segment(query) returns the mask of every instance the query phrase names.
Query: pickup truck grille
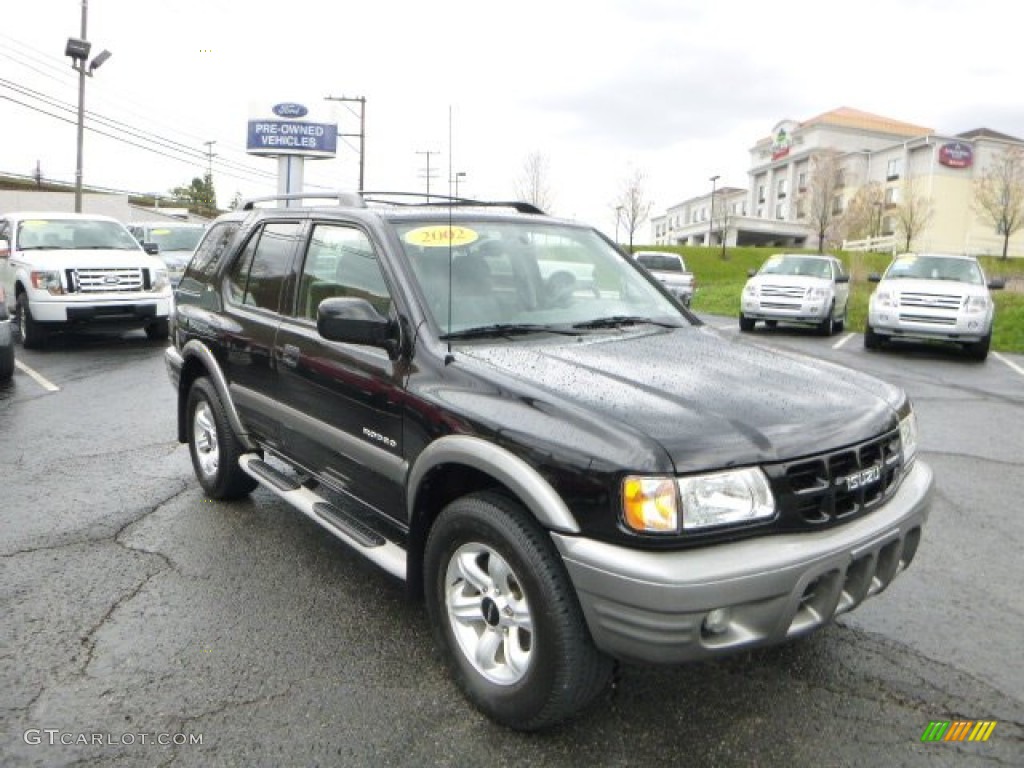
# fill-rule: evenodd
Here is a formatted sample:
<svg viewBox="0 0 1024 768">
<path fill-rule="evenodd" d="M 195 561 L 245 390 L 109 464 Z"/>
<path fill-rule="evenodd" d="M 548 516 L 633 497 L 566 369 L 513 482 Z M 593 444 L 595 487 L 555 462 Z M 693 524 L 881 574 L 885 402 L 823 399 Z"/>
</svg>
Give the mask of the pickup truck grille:
<svg viewBox="0 0 1024 768">
<path fill-rule="evenodd" d="M 909 307 L 939 309 L 956 310 L 963 304 L 963 296 L 955 294 L 938 294 L 914 292 L 902 292 L 899 298 L 899 307 Z"/>
<path fill-rule="evenodd" d="M 762 297 L 785 298 L 794 298 L 799 299 L 803 298 L 807 291 L 806 286 L 791 286 L 765 285 L 760 287 L 760 294 Z"/>
<path fill-rule="evenodd" d="M 780 528 L 803 529 L 847 521 L 868 512 L 881 504 L 895 492 L 901 478 L 903 467 L 899 429 L 858 445 L 794 461 L 765 467 L 780 507 Z"/>
<path fill-rule="evenodd" d="M 66 269 L 67 286 L 70 292 L 77 293 L 118 293 L 137 292 L 149 289 L 150 277 L 147 270 L 140 268 L 96 268 L 92 269 Z"/>
</svg>

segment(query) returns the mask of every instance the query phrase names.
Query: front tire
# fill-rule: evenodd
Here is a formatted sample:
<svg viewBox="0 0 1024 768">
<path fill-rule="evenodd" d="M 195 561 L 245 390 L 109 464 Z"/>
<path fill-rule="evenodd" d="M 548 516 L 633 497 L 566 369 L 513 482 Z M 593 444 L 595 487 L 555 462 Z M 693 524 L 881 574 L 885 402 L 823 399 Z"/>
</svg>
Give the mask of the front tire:
<svg viewBox="0 0 1024 768">
<path fill-rule="evenodd" d="M 9 380 L 13 377 L 15 366 L 15 361 L 13 343 L 0 350 L 0 382 L 5 382 Z"/>
<path fill-rule="evenodd" d="M 990 347 L 991 339 L 991 332 L 977 342 L 965 344 L 965 351 L 970 358 L 979 361 L 983 361 L 987 358 Z"/>
<path fill-rule="evenodd" d="M 547 533 L 521 505 L 499 494 L 486 492 L 458 498 L 442 510 L 428 537 L 424 560 L 427 608 L 434 634 L 457 684 L 472 703 L 494 721 L 517 730 L 539 730 L 569 718 L 589 704 L 609 684 L 613 661 L 594 646 L 566 571 Z"/>
<path fill-rule="evenodd" d="M 163 318 L 145 327 L 145 331 L 148 339 L 154 341 L 166 340 L 169 335 L 169 322 L 167 318 Z"/>
<path fill-rule="evenodd" d="M 882 345 L 882 339 L 874 330 L 870 325 L 866 325 L 864 336 L 864 346 L 868 349 L 879 349 Z"/>
<path fill-rule="evenodd" d="M 214 386 L 207 377 L 197 378 L 189 391 L 186 410 L 189 448 L 195 473 L 206 494 L 212 499 L 223 500 L 237 499 L 250 493 L 258 485 L 257 481 L 245 473 L 238 464 L 238 458 L 245 450 L 235 435 L 228 421 L 225 408 Z"/>
<path fill-rule="evenodd" d="M 34 320 L 31 313 L 27 293 L 20 293 L 17 298 L 16 304 L 17 310 L 17 322 L 18 334 L 24 349 L 38 349 L 45 346 L 48 334 L 45 328 Z"/>
<path fill-rule="evenodd" d="M 756 321 L 747 317 L 741 313 L 739 316 L 739 327 L 741 332 L 750 332 L 754 330 Z"/>
</svg>

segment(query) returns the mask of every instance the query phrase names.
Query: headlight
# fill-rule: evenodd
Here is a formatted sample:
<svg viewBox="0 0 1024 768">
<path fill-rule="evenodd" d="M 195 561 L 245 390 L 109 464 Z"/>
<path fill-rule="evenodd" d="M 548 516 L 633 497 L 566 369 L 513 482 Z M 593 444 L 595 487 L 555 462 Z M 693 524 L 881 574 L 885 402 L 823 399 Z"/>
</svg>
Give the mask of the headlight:
<svg viewBox="0 0 1024 768">
<path fill-rule="evenodd" d="M 629 476 L 624 479 L 622 489 L 622 503 L 624 520 L 629 528 L 642 533 L 678 533 L 678 520 L 676 488 L 671 477 L 641 477 Z"/>
<path fill-rule="evenodd" d="M 766 477 L 759 468 L 746 468 L 738 470 L 680 478 L 678 483 L 683 512 L 683 529 L 688 530 L 768 519 L 775 515 L 774 499 Z"/>
<path fill-rule="evenodd" d="M 748 283 L 744 289 L 744 293 L 749 296 L 754 297 L 758 296 L 758 287 L 756 284 Z"/>
<path fill-rule="evenodd" d="M 167 269 L 156 269 L 153 274 L 153 278 L 151 290 L 156 291 L 162 291 L 170 285 Z"/>
<path fill-rule="evenodd" d="M 812 287 L 808 289 L 806 298 L 811 299 L 823 299 L 827 297 L 829 293 L 828 289 L 824 287 Z"/>
<path fill-rule="evenodd" d="M 895 294 L 888 291 L 876 291 L 874 295 L 874 300 L 878 308 L 883 308 L 888 309 L 895 308 L 897 305 Z"/>
<path fill-rule="evenodd" d="M 60 280 L 60 273 L 57 271 L 33 271 L 31 274 L 31 281 L 34 288 L 40 290 L 46 290 L 52 295 L 60 295 L 64 293 Z"/>
<path fill-rule="evenodd" d="M 977 314 L 985 312 L 989 306 L 989 301 L 987 297 L 983 296 L 972 296 L 968 298 L 966 305 L 966 312 L 970 314 Z"/>
<path fill-rule="evenodd" d="M 899 425 L 904 467 L 908 470 L 916 455 L 918 443 L 918 429 L 916 415 L 912 410 L 908 415 L 901 420 Z"/>
</svg>

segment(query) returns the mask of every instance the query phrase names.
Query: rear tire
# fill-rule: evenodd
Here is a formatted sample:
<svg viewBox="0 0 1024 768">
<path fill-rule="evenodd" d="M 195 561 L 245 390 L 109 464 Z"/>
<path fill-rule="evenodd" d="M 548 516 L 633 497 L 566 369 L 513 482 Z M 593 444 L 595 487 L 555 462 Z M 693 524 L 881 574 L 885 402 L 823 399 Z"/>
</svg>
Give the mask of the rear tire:
<svg viewBox="0 0 1024 768">
<path fill-rule="evenodd" d="M 496 493 L 486 491 L 457 499 L 442 509 L 427 538 L 424 561 L 427 609 L 435 637 L 451 672 L 466 697 L 489 718 L 510 728 L 527 731 L 549 727 L 578 713 L 608 686 L 614 662 L 594 646 L 566 570 L 548 534 L 519 503 Z"/>
<path fill-rule="evenodd" d="M 754 330 L 755 325 L 756 321 L 752 319 L 748 318 L 741 313 L 739 317 L 739 327 L 742 332 L 749 332 Z"/>
<path fill-rule="evenodd" d="M 17 321 L 18 335 L 22 344 L 25 349 L 38 349 L 45 346 L 48 334 L 45 328 L 34 320 L 31 313 L 27 293 L 20 293 L 17 298 L 16 304 L 17 308 Z"/>
<path fill-rule="evenodd" d="M 258 486 L 257 481 L 245 473 L 238 464 L 238 459 L 245 450 L 235 435 L 229 423 L 224 406 L 213 384 L 204 376 L 194 381 L 189 391 L 186 409 L 187 436 L 195 474 L 207 495 L 212 499 L 227 500 L 240 498 L 248 494 Z"/>
</svg>

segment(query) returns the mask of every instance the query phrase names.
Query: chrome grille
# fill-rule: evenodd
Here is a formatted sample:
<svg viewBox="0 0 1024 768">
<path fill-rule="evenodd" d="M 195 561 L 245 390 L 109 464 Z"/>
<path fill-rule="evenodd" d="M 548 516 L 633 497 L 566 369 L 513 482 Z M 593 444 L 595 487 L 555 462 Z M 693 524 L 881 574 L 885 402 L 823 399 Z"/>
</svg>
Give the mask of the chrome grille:
<svg viewBox="0 0 1024 768">
<path fill-rule="evenodd" d="M 957 294 L 939 294 L 915 292 L 902 292 L 899 297 L 900 307 L 932 308 L 937 309 L 956 310 L 962 305 L 964 300 L 962 296 Z"/>
<path fill-rule="evenodd" d="M 900 321 L 942 326 L 954 326 L 958 323 L 955 316 L 945 316 L 923 315 L 904 313 L 900 312 Z"/>
<path fill-rule="evenodd" d="M 800 286 L 762 285 L 760 289 L 760 295 L 764 297 L 793 298 L 799 299 L 804 297 L 807 288 Z"/>
<path fill-rule="evenodd" d="M 72 291 L 86 293 L 115 293 L 136 292 L 145 290 L 148 282 L 148 276 L 142 268 L 97 268 L 95 269 L 85 269 L 69 270 L 70 287 Z"/>
</svg>

